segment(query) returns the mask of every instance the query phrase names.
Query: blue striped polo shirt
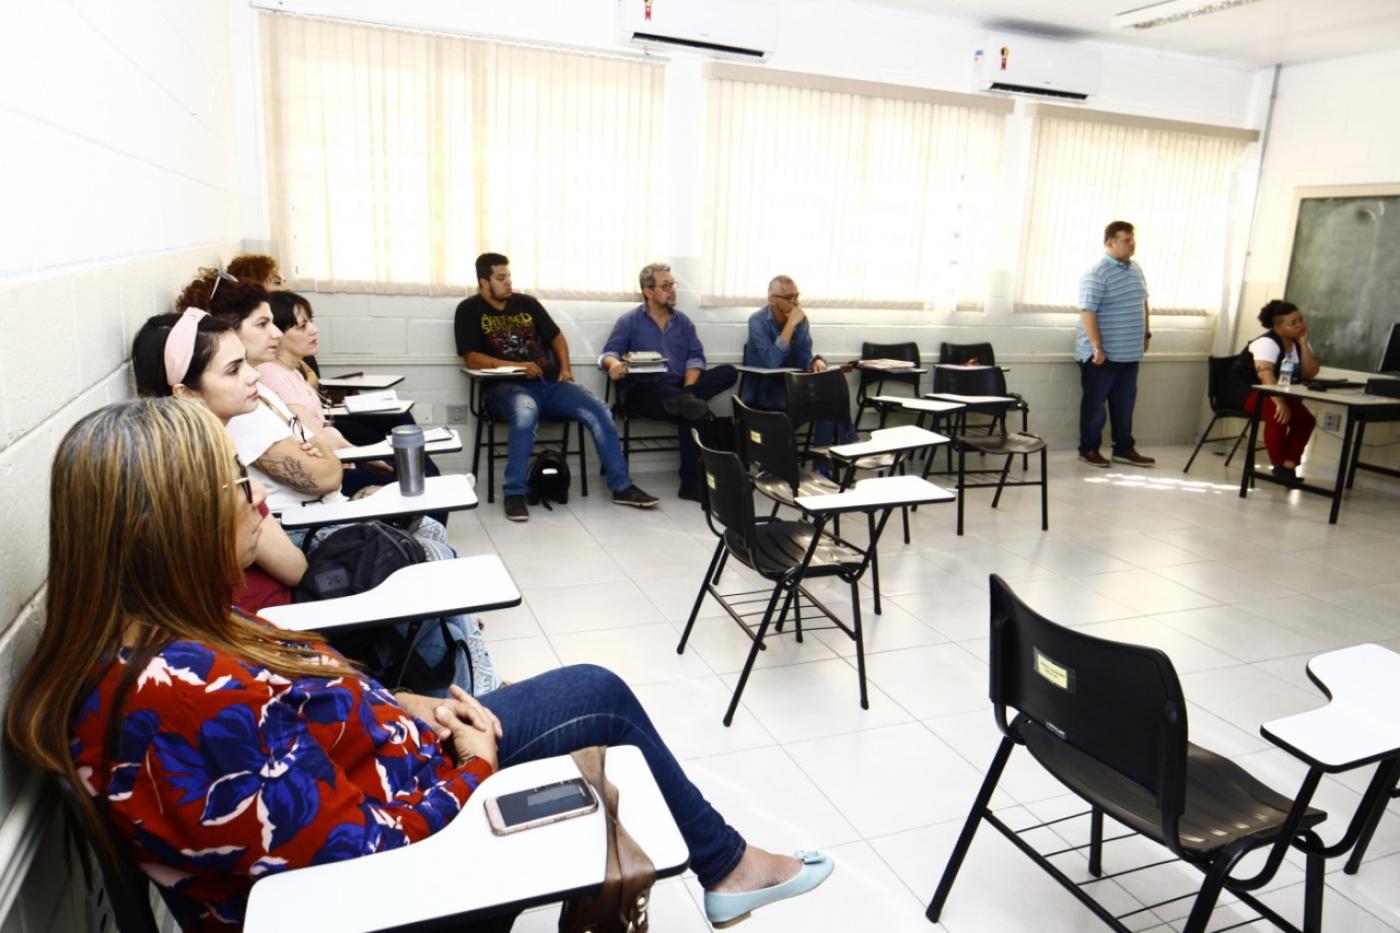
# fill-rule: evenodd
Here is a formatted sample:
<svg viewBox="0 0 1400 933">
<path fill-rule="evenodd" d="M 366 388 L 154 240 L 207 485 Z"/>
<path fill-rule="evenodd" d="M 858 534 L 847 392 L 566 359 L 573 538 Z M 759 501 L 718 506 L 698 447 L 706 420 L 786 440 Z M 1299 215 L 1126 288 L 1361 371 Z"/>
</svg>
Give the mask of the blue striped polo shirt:
<svg viewBox="0 0 1400 933">
<path fill-rule="evenodd" d="M 1134 362 L 1142 359 L 1145 330 L 1145 304 L 1148 294 L 1144 274 L 1136 262 L 1122 263 L 1106 255 L 1081 277 L 1079 285 L 1079 309 L 1097 312 L 1100 335 L 1107 358 L 1114 362 Z M 1092 358 L 1092 348 L 1081 319 L 1076 332 L 1075 359 L 1082 362 Z"/>
</svg>

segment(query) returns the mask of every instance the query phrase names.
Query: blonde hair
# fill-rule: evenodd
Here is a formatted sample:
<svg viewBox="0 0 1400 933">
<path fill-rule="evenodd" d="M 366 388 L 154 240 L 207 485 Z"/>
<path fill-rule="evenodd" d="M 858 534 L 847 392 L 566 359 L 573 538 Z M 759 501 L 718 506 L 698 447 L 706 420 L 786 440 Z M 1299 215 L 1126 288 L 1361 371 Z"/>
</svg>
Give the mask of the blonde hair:
<svg viewBox="0 0 1400 933">
<path fill-rule="evenodd" d="M 286 676 L 355 676 L 349 664 L 325 663 L 311 643 L 322 640 L 317 634 L 281 631 L 231 612 L 233 590 L 243 579 L 237 552 L 238 514 L 247 502 L 239 489 L 234 450 L 219 421 L 203 405 L 173 398 L 143 398 L 107 406 L 84 417 L 65 435 L 55 455 L 51 475 L 47 617 L 37 648 L 10 699 L 4 730 L 12 745 L 32 763 L 71 782 L 85 821 L 101 818 L 80 782 L 68 749 L 75 710 L 126 644 L 132 650 L 110 714 L 106 753 L 110 754 L 119 731 L 125 698 L 149 660 L 175 640 L 195 640 Z"/>
</svg>

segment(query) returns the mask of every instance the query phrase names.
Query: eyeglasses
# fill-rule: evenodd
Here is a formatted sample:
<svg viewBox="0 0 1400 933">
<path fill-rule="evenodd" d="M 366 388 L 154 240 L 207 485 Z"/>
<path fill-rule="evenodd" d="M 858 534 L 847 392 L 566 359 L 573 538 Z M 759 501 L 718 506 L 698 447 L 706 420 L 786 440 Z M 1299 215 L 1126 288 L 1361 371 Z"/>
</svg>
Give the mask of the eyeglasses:
<svg viewBox="0 0 1400 933">
<path fill-rule="evenodd" d="M 249 476 L 247 468 L 236 454 L 234 458 L 239 477 L 232 485 L 241 487 L 243 494 L 249 505 L 253 505 L 253 493 L 251 487 L 251 480 Z M 227 484 L 220 488 L 229 488 Z"/>
<path fill-rule="evenodd" d="M 789 295 L 776 294 L 770 297 L 779 299 L 791 303 L 797 303 L 800 297 L 800 292 Z"/>
<path fill-rule="evenodd" d="M 300 442 L 304 443 L 308 441 L 308 436 L 305 426 L 298 415 L 293 414 L 288 423 L 288 427 L 292 433 Z"/>
<path fill-rule="evenodd" d="M 221 282 L 227 281 L 233 284 L 238 284 L 238 279 L 228 273 L 223 271 L 219 271 L 214 281 L 209 298 L 209 302 L 211 306 L 218 287 Z"/>
</svg>

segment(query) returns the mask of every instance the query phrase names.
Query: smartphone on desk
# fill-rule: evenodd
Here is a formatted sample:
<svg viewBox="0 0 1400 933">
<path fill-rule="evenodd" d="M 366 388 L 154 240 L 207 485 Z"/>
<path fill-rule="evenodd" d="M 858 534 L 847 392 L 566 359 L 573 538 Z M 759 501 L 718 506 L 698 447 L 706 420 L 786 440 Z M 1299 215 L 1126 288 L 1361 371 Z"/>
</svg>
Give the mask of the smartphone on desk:
<svg viewBox="0 0 1400 933">
<path fill-rule="evenodd" d="M 497 835 L 505 835 L 594 812 L 599 804 L 590 785 L 581 776 L 530 789 L 485 799 L 484 808 L 492 831 Z"/>
</svg>

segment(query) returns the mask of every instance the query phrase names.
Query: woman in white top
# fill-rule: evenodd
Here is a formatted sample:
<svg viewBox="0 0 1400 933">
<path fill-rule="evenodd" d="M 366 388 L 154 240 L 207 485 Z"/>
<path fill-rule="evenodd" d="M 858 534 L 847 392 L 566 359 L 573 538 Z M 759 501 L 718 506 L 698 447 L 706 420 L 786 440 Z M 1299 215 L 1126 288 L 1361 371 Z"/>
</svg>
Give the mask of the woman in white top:
<svg viewBox="0 0 1400 933">
<path fill-rule="evenodd" d="M 1267 332 L 1248 343 L 1247 350 L 1253 360 L 1255 384 L 1273 385 L 1278 383 L 1281 370 L 1291 368 L 1293 383 L 1315 378 L 1320 368 L 1307 339 L 1307 326 L 1298 307 L 1290 302 L 1274 299 L 1264 306 L 1258 317 Z M 1315 419 L 1299 398 L 1269 395 L 1267 408 L 1259 414 L 1264 424 L 1264 439 L 1275 477 L 1291 482 L 1297 482 L 1297 468 L 1315 426 Z M 1244 403 L 1244 409 L 1254 415 L 1260 404 L 1259 392 L 1251 391 Z"/>
</svg>

